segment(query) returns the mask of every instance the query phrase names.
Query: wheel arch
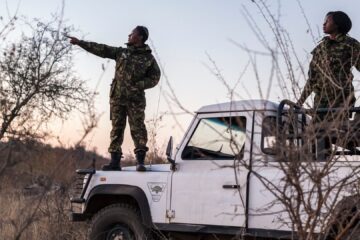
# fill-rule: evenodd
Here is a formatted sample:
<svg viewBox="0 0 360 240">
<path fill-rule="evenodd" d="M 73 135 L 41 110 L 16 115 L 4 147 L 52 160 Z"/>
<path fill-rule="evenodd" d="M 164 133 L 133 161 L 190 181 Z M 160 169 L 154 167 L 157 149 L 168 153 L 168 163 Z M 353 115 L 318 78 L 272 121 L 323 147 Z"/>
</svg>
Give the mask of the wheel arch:
<svg viewBox="0 0 360 240">
<path fill-rule="evenodd" d="M 127 185 L 119 184 L 109 184 L 105 185 L 99 185 L 93 188 L 90 192 L 86 201 L 84 214 L 91 217 L 97 212 L 103 208 L 110 205 L 123 202 L 132 205 L 140 210 L 142 220 L 145 225 L 149 227 L 153 227 L 153 225 L 149 203 L 147 198 L 143 190 L 136 186 Z"/>
</svg>

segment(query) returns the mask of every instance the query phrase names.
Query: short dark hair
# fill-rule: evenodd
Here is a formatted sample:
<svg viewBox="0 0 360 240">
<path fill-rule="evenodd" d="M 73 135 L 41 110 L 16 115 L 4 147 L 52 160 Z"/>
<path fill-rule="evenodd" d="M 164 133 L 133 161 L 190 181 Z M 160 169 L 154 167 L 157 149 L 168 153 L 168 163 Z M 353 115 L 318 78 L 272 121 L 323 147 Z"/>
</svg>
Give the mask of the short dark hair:
<svg viewBox="0 0 360 240">
<path fill-rule="evenodd" d="M 327 13 L 326 17 L 327 16 L 331 15 L 335 24 L 338 26 L 338 31 L 343 34 L 347 34 L 351 29 L 352 28 L 352 24 L 351 20 L 347 14 L 341 11 L 333 11 L 328 13 Z"/>
<path fill-rule="evenodd" d="M 149 33 L 148 29 L 144 26 L 138 26 L 135 28 L 142 37 L 143 43 L 145 43 L 148 38 L 149 34 Z"/>
</svg>

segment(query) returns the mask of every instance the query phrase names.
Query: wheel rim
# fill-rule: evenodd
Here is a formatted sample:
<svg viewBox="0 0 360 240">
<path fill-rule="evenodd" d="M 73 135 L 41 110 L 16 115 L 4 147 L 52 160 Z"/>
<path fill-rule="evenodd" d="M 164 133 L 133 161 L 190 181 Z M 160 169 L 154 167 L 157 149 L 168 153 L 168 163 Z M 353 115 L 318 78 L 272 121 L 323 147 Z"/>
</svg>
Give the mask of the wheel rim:
<svg viewBox="0 0 360 240">
<path fill-rule="evenodd" d="M 107 235 L 106 240 L 130 240 L 134 239 L 130 231 L 127 227 L 121 225 L 117 225 L 110 229 Z"/>
</svg>

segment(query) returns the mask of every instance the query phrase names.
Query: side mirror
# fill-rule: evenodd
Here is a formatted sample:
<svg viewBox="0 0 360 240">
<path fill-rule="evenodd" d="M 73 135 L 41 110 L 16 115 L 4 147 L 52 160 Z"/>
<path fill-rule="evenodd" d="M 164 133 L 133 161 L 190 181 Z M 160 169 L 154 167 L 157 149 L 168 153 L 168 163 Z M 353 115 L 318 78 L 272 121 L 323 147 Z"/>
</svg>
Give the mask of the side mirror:
<svg viewBox="0 0 360 240">
<path fill-rule="evenodd" d="M 168 143 L 166 151 L 167 160 L 169 161 L 171 165 L 170 169 L 174 171 L 176 170 L 176 166 L 174 158 L 173 160 L 172 157 L 173 145 L 173 140 L 172 136 L 171 136 Z"/>
<path fill-rule="evenodd" d="M 173 146 L 173 137 L 171 136 L 168 143 L 166 151 L 166 155 L 168 159 L 171 158 Z"/>
</svg>

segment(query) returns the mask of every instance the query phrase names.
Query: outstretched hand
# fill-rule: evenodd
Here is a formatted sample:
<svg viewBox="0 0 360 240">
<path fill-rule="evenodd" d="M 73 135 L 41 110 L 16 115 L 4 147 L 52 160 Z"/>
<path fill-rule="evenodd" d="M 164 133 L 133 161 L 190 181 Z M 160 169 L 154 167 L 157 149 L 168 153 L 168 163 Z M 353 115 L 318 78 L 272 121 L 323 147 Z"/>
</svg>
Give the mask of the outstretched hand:
<svg viewBox="0 0 360 240">
<path fill-rule="evenodd" d="M 74 45 L 75 45 L 79 44 L 80 40 L 78 38 L 69 36 L 65 36 L 68 37 L 70 39 L 70 43 Z"/>
</svg>

